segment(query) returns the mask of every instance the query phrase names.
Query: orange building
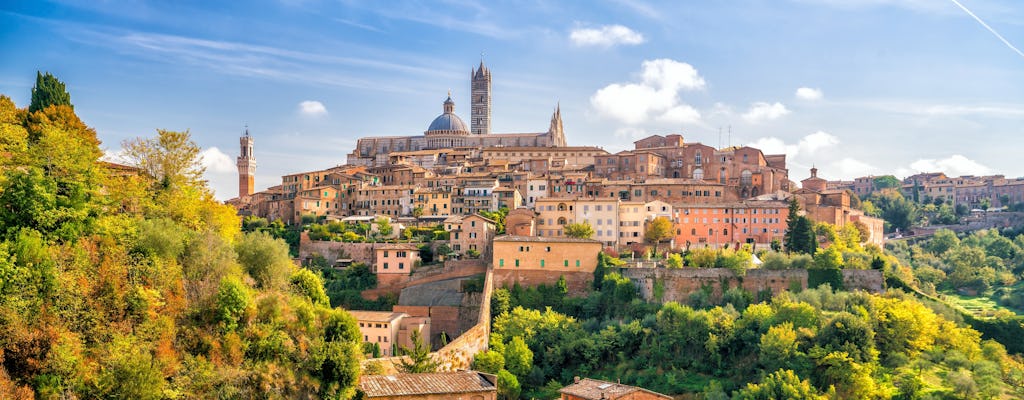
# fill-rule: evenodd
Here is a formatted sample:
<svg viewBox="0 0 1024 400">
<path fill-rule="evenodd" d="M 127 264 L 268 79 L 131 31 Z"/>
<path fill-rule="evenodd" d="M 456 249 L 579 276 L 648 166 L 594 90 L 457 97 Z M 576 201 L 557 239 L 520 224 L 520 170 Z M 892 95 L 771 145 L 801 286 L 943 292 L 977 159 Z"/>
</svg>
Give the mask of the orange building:
<svg viewBox="0 0 1024 400">
<path fill-rule="evenodd" d="M 674 210 L 674 218 L 675 232 L 674 245 L 678 247 L 703 246 L 718 248 L 728 245 L 732 247 L 748 243 L 757 246 L 766 246 L 776 239 L 782 241 L 787 228 L 786 221 L 788 217 L 788 202 L 776 200 L 748 200 L 729 204 L 715 205 L 685 204 L 677 206 Z"/>
<path fill-rule="evenodd" d="M 493 253 L 492 264 L 495 269 L 510 269 L 551 271 L 555 273 L 562 271 L 585 272 L 592 272 L 596 268 L 598 255 L 602 248 L 602 242 L 594 240 L 557 237 L 522 236 L 513 236 L 505 235 L 497 237 L 493 240 Z"/>
</svg>

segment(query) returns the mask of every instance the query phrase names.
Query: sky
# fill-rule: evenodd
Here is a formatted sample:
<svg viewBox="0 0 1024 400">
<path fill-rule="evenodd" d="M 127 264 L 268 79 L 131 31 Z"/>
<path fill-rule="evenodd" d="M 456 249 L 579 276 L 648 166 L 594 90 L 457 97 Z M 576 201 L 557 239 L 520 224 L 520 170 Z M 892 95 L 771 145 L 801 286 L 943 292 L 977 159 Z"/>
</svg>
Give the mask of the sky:
<svg viewBox="0 0 1024 400">
<path fill-rule="evenodd" d="M 27 107 L 37 71 L 49 71 L 66 83 L 78 116 L 96 129 L 105 151 L 115 159 L 125 139 L 154 136 L 157 129 L 188 130 L 202 148 L 209 181 L 219 200 L 237 196 L 238 137 L 247 128 L 255 140 L 257 191 L 279 183 L 281 175 L 342 165 L 360 136 L 421 134 L 439 113 L 449 89 L 456 103 L 456 114 L 469 121 L 470 70 L 483 61 L 492 71 L 492 132 L 545 132 L 552 112 L 560 104 L 568 144 L 598 146 L 612 152 L 630 149 L 633 141 L 654 134 L 682 134 L 686 140 L 715 146 L 750 145 L 770 154 L 786 153 L 791 180 L 805 179 L 813 165 L 825 179 L 850 179 L 858 176 L 942 171 L 952 175 L 1003 174 L 1010 178 L 1024 175 L 1024 57 L 1024 2 L 1017 0 L 945 0 L 515 1 L 364 1 L 328 0 L 226 1 L 0 0 L 0 93 Z"/>
</svg>

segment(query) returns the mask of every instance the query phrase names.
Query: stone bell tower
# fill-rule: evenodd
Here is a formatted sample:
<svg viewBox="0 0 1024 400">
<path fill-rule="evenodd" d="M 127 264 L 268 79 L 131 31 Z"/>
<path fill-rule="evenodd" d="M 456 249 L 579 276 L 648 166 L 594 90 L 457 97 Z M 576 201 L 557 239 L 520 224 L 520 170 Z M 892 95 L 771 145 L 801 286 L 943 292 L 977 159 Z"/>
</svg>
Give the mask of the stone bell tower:
<svg viewBox="0 0 1024 400">
<path fill-rule="evenodd" d="M 244 135 L 240 137 L 240 155 L 237 159 L 236 166 L 237 164 L 239 175 L 239 199 L 244 198 L 254 194 L 254 181 L 256 166 L 256 161 L 253 152 L 253 145 L 254 141 L 246 128 Z"/>
</svg>

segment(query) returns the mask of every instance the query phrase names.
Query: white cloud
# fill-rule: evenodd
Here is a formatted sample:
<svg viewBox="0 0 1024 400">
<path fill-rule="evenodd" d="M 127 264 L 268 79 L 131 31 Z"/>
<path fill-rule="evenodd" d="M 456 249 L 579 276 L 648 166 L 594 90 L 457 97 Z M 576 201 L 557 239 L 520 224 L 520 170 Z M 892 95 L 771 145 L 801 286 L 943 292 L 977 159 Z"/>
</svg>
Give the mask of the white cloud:
<svg viewBox="0 0 1024 400">
<path fill-rule="evenodd" d="M 201 162 L 208 172 L 219 173 L 234 172 L 236 167 L 231 157 L 222 152 L 216 147 L 211 147 L 204 150 L 200 153 Z"/>
<path fill-rule="evenodd" d="M 706 83 L 695 68 L 688 64 L 669 59 L 645 60 L 642 65 L 641 83 L 615 83 L 598 90 L 590 99 L 592 106 L 602 115 L 630 124 L 638 124 L 655 118 L 660 120 L 678 123 L 700 121 L 700 113 L 691 106 L 681 103 L 679 92 L 683 90 L 699 90 L 705 87 Z"/>
<path fill-rule="evenodd" d="M 299 112 L 304 115 L 309 116 L 320 116 L 327 115 L 327 110 L 323 104 L 318 101 L 308 100 L 299 103 Z"/>
<path fill-rule="evenodd" d="M 798 99 L 804 100 L 813 101 L 819 100 L 823 98 L 823 92 L 817 88 L 801 87 L 796 90 L 795 95 Z"/>
<path fill-rule="evenodd" d="M 106 149 L 101 159 L 103 161 L 119 164 L 128 164 L 129 160 L 127 159 L 125 150 L 122 147 L 117 149 Z"/>
<path fill-rule="evenodd" d="M 950 176 L 973 175 L 984 175 L 991 174 L 994 170 L 960 154 L 956 154 L 949 157 L 941 159 L 920 159 L 910 164 L 910 169 L 915 172 L 943 172 Z"/>
<path fill-rule="evenodd" d="M 781 138 L 773 137 L 761 138 L 747 145 L 751 147 L 757 148 L 766 154 L 786 154 L 788 158 L 794 158 L 800 155 L 812 155 L 817 152 L 834 146 L 840 143 L 839 138 L 822 130 L 802 137 L 796 144 L 786 144 Z"/>
<path fill-rule="evenodd" d="M 761 102 L 755 102 L 747 112 L 742 115 L 743 119 L 750 123 L 758 123 L 779 118 L 790 113 L 790 111 L 781 103 L 777 102 L 773 103 Z"/>
<path fill-rule="evenodd" d="M 637 45 L 643 43 L 645 39 L 642 34 L 622 25 L 606 25 L 598 28 L 579 28 L 575 29 L 570 32 L 570 39 L 576 46 L 599 46 L 608 47 L 621 44 L 626 45 Z"/>
<path fill-rule="evenodd" d="M 835 170 L 838 176 L 849 178 L 850 177 L 860 177 L 870 175 L 878 172 L 878 169 L 871 165 L 856 159 L 847 157 L 831 164 L 831 168 Z"/>
<path fill-rule="evenodd" d="M 666 111 L 665 113 L 658 117 L 658 120 L 675 124 L 691 124 L 699 122 L 701 118 L 700 112 L 691 106 L 683 104 L 674 107 Z"/>
</svg>

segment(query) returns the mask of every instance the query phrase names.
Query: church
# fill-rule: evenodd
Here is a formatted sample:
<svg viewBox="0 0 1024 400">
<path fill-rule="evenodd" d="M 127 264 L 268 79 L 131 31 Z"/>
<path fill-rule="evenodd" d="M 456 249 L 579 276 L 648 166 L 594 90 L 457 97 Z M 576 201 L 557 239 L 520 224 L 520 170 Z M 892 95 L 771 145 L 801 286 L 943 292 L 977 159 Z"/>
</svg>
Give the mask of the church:
<svg viewBox="0 0 1024 400">
<path fill-rule="evenodd" d="M 366 137 L 358 139 L 356 148 L 347 156 L 347 164 L 358 166 L 381 166 L 389 164 L 388 153 L 397 152 L 441 149 L 448 148 L 525 147 L 566 147 L 566 140 L 564 135 L 559 106 L 554 110 L 547 132 L 527 133 L 491 133 L 491 73 L 481 60 L 479 67 L 471 70 L 471 115 L 469 128 L 455 112 L 455 104 L 449 92 L 448 98 L 443 102 L 442 113 L 432 121 L 422 135 L 408 136 L 382 136 Z"/>
</svg>

